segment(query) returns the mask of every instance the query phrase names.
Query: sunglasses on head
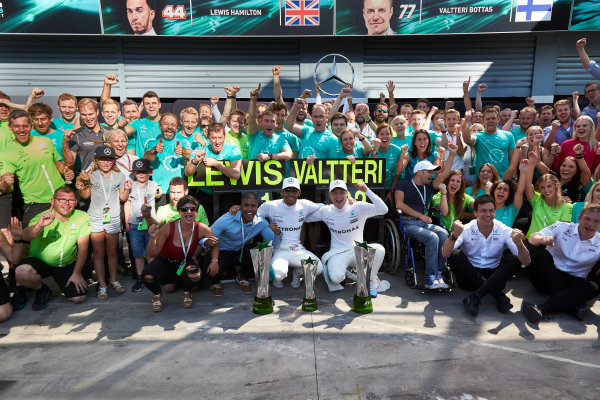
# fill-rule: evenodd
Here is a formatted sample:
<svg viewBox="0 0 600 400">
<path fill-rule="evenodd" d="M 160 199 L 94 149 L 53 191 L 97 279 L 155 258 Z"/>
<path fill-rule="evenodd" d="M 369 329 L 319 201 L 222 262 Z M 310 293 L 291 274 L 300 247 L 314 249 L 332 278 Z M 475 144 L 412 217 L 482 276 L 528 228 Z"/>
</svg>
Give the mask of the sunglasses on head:
<svg viewBox="0 0 600 400">
<path fill-rule="evenodd" d="M 379 108 L 375 111 L 386 113 L 388 113 L 388 110 L 383 109 Z"/>
<path fill-rule="evenodd" d="M 186 213 L 187 212 L 195 212 L 199 209 L 197 207 L 189 206 L 184 206 L 180 208 L 179 211 L 182 212 Z"/>
<path fill-rule="evenodd" d="M 297 193 L 299 190 L 300 189 L 289 187 L 285 189 L 284 188 L 284 192 L 289 193 Z"/>
</svg>

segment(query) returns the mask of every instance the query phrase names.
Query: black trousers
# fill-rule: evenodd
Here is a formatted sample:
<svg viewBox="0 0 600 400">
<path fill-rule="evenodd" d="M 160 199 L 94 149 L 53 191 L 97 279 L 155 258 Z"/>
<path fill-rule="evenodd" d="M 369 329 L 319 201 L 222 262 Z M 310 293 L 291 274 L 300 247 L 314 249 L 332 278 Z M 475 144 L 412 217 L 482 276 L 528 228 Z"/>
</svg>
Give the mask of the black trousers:
<svg viewBox="0 0 600 400">
<path fill-rule="evenodd" d="M 219 259 L 219 274 L 227 278 L 233 277 L 237 275 L 235 267 L 237 266 L 241 266 L 240 274 L 242 278 L 248 279 L 254 277 L 254 272 L 253 265 L 250 253 L 250 245 L 245 245 L 243 251 L 234 251 L 220 250 Z M 240 263 L 240 254 L 242 255 Z"/>
<path fill-rule="evenodd" d="M 465 254 L 460 250 L 455 250 L 448 259 L 448 263 L 455 275 L 458 285 L 463 289 L 473 291 L 478 291 L 482 297 L 488 294 L 494 295 L 504 290 L 506 283 L 520 270 L 521 265 L 517 257 L 507 250 L 504 251 L 498 267 L 493 269 L 481 268 L 477 268 L 472 265 Z"/>
<path fill-rule="evenodd" d="M 596 272 L 600 266 L 600 262 L 595 264 L 587 279 L 574 276 L 556 268 L 552 255 L 547 250 L 540 248 L 530 266 L 530 280 L 534 287 L 540 292 L 550 294 L 550 298 L 540 305 L 544 312 L 550 313 L 569 312 L 579 305 L 583 305 L 585 301 L 593 299 L 600 294 Z"/>
<path fill-rule="evenodd" d="M 201 278 L 192 278 L 189 276 L 199 273 L 199 267 L 191 262 L 186 263 L 181 275 L 177 275 L 177 271 L 182 261 L 168 259 L 160 255 L 150 263 L 145 266 L 142 273 L 143 283 L 153 294 L 157 295 L 161 293 L 161 285 L 170 284 L 180 284 L 184 291 L 193 291 L 198 285 Z"/>
</svg>

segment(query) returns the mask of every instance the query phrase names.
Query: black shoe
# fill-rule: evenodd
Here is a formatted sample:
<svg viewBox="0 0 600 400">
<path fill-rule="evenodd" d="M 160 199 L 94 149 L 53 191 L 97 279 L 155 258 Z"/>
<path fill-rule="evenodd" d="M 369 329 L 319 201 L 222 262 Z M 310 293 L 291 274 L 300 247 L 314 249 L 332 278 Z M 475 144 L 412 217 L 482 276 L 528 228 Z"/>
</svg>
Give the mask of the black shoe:
<svg viewBox="0 0 600 400">
<path fill-rule="evenodd" d="M 510 301 L 510 300 L 504 293 L 500 292 L 492 295 L 497 303 L 497 307 L 500 313 L 507 313 L 511 308 L 512 310 L 513 306 Z"/>
<path fill-rule="evenodd" d="M 479 309 L 480 297 L 475 293 L 473 293 L 463 299 L 463 304 L 466 311 L 466 312 L 472 316 L 477 316 L 478 314 Z"/>
<path fill-rule="evenodd" d="M 16 286 L 13 295 L 11 299 L 11 303 L 14 311 L 17 311 L 23 309 L 27 301 L 26 293 L 26 289 L 22 286 Z"/>
<path fill-rule="evenodd" d="M 35 299 L 32 305 L 32 309 L 37 311 L 47 309 L 48 302 L 52 297 L 52 292 L 50 288 L 44 283 L 43 283 L 41 288 L 36 291 Z"/>
<path fill-rule="evenodd" d="M 529 322 L 533 324 L 537 324 L 544 319 L 544 313 L 542 309 L 538 305 L 530 303 L 523 302 L 521 310 Z"/>
<path fill-rule="evenodd" d="M 9 292 L 14 293 L 17 287 L 16 282 L 16 278 L 15 274 L 16 268 L 10 268 L 7 276 Z"/>
<path fill-rule="evenodd" d="M 584 321 L 588 313 L 589 309 L 587 306 L 583 305 L 579 305 L 573 308 L 573 316 L 579 320 Z"/>
<path fill-rule="evenodd" d="M 138 292 L 142 290 L 143 286 L 142 280 L 140 279 L 136 279 L 136 281 L 134 285 L 132 286 L 131 291 L 134 292 Z"/>
</svg>

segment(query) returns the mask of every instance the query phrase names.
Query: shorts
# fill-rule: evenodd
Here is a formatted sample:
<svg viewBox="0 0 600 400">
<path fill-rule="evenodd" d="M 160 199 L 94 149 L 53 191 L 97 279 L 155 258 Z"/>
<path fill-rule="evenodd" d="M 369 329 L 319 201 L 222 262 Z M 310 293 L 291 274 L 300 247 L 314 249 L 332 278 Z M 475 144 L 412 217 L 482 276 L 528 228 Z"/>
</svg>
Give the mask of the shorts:
<svg viewBox="0 0 600 400">
<path fill-rule="evenodd" d="M 51 204 L 49 203 L 29 203 L 24 205 L 23 210 L 23 222 L 22 220 L 23 227 L 27 227 L 32 219 L 43 212 L 46 212 L 50 210 Z"/>
<path fill-rule="evenodd" d="M 12 200 L 12 193 L 6 194 L 0 194 L 0 229 L 4 229 L 8 227 L 11 218 Z"/>
<path fill-rule="evenodd" d="M 138 230 L 136 224 L 130 224 L 129 239 L 130 237 L 130 246 L 131 252 L 134 258 L 141 258 L 146 257 L 147 247 L 150 237 L 147 229 L 145 230 Z"/>
<path fill-rule="evenodd" d="M 116 234 L 120 233 L 121 227 L 121 222 L 120 217 L 116 217 L 111 218 L 110 222 L 104 223 L 102 217 L 94 217 L 90 216 L 91 233 L 98 233 L 105 232 L 108 234 Z"/>
<path fill-rule="evenodd" d="M 78 293 L 75 286 L 72 282 L 67 286 L 65 286 L 67 282 L 73 273 L 75 265 L 75 263 L 73 263 L 63 267 L 52 267 L 41 260 L 34 257 L 27 257 L 20 262 L 17 268 L 22 265 L 31 265 L 38 274 L 43 278 L 52 276 L 66 298 L 71 298 L 85 295 L 87 294 L 87 290 L 83 293 Z"/>
<path fill-rule="evenodd" d="M 10 293 L 9 288 L 2 275 L 0 270 L 0 306 L 1 306 L 10 302 Z"/>
</svg>

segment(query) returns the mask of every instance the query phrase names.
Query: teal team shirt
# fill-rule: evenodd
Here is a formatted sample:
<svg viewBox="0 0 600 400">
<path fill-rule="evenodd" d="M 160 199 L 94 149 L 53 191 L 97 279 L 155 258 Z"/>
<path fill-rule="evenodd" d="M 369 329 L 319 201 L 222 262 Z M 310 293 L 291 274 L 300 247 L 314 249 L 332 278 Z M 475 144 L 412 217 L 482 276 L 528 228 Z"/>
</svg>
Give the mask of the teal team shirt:
<svg viewBox="0 0 600 400">
<path fill-rule="evenodd" d="M 275 133 L 270 137 L 265 136 L 261 130 L 258 130 L 253 136 L 248 135 L 249 145 L 249 159 L 255 159 L 260 154 L 277 154 L 286 149 L 291 149 L 284 136 Z"/>
<path fill-rule="evenodd" d="M 391 139 L 390 143 L 400 148 L 403 146 L 401 145 L 407 144 L 408 146 L 408 150 L 409 152 L 412 148 L 412 135 L 405 135 L 405 139 L 401 139 L 395 136 Z"/>
<path fill-rule="evenodd" d="M 64 131 L 67 129 L 73 129 L 74 123 L 70 123 L 66 122 L 61 118 L 53 118 L 51 123 L 50 128 L 61 132 L 64 136 Z"/>
<path fill-rule="evenodd" d="M 515 143 L 519 140 L 525 137 L 526 137 L 526 131 L 522 130 L 519 126 L 518 128 L 514 128 L 510 130 L 510 132 L 513 136 L 515 141 Z"/>
<path fill-rule="evenodd" d="M 504 175 L 509 166 L 510 162 L 509 152 L 515 148 L 515 137 L 509 132 L 499 130 L 494 134 L 489 134 L 485 132 L 478 132 L 473 135 L 475 139 L 474 149 L 476 153 L 475 162 L 475 168 L 477 172 L 484 163 L 489 163 L 495 166 L 500 176 Z"/>
<path fill-rule="evenodd" d="M 433 152 L 425 159 L 423 159 L 419 157 L 413 158 L 412 154 L 411 156 L 407 166 L 405 169 L 404 174 L 404 179 L 411 179 L 415 176 L 413 171 L 415 166 L 418 162 L 426 160 L 432 163 L 432 165 L 434 161 L 437 156 L 437 152 Z"/>
<path fill-rule="evenodd" d="M 199 149 L 201 145 L 195 138 L 197 134 L 200 134 L 204 141 L 208 144 L 208 139 L 204 135 L 200 128 L 195 128 L 191 136 L 187 136 L 181 131 L 177 132 L 175 139 L 182 143 L 182 147 L 184 142 L 187 143 L 188 147 L 184 147 L 190 149 L 194 152 Z"/>
<path fill-rule="evenodd" d="M 401 148 L 393 144 L 390 144 L 388 150 L 384 151 L 380 148 L 377 154 L 377 158 L 381 158 L 385 159 L 385 189 L 388 190 L 391 188 L 394 179 L 395 173 L 395 167 L 401 153 Z"/>
<path fill-rule="evenodd" d="M 53 132 L 46 134 L 41 134 L 34 129 L 31 132 L 31 136 L 35 136 L 44 137 L 50 139 L 60 157 L 60 161 L 63 161 L 62 151 L 63 149 L 63 141 L 64 131 L 54 130 Z"/>
<path fill-rule="evenodd" d="M 135 141 L 135 149 L 137 157 L 143 158 L 145 150 L 154 147 L 157 137 L 161 136 L 159 121 L 151 121 L 146 118 L 131 121 L 130 126 L 134 128 L 135 132 L 133 138 Z"/>
<path fill-rule="evenodd" d="M 223 148 L 220 153 L 216 154 L 213 152 L 212 145 L 209 143 L 204 149 L 206 153 L 205 157 L 213 158 L 213 159 L 221 161 L 229 161 L 242 160 L 242 156 L 240 150 L 236 145 L 229 143 L 224 143 Z M 210 187 L 200 187 L 200 190 L 211 194 L 215 191 Z M 197 150 L 192 151 L 191 160 L 196 154 Z"/>
<path fill-rule="evenodd" d="M 169 190 L 169 182 L 174 177 L 184 177 L 184 157 L 175 154 L 175 149 L 177 141 L 175 138 L 172 140 L 167 140 L 163 138 L 162 141 L 165 147 L 163 152 L 157 153 L 155 160 L 152 164 L 153 170 L 152 180 L 158 184 L 164 194 L 167 194 Z M 152 140 L 147 141 L 148 144 L 145 150 L 149 150 L 155 146 L 158 141 L 162 138 L 162 134 Z M 186 144 L 180 142 L 180 145 L 185 149 L 189 149 Z"/>
<path fill-rule="evenodd" d="M 338 138 L 332 133 L 330 131 L 320 132 L 315 131 L 313 127 L 304 126 L 300 137 L 301 141 L 301 146 L 300 153 L 298 158 L 303 159 L 311 155 L 313 155 L 320 159 L 326 159 L 328 154 L 328 148 L 336 146 L 339 142 Z"/>
<path fill-rule="evenodd" d="M 512 203 L 505 206 L 495 211 L 495 219 L 503 223 L 509 227 L 512 227 L 517 216 L 519 211 L 515 208 Z"/>
</svg>

